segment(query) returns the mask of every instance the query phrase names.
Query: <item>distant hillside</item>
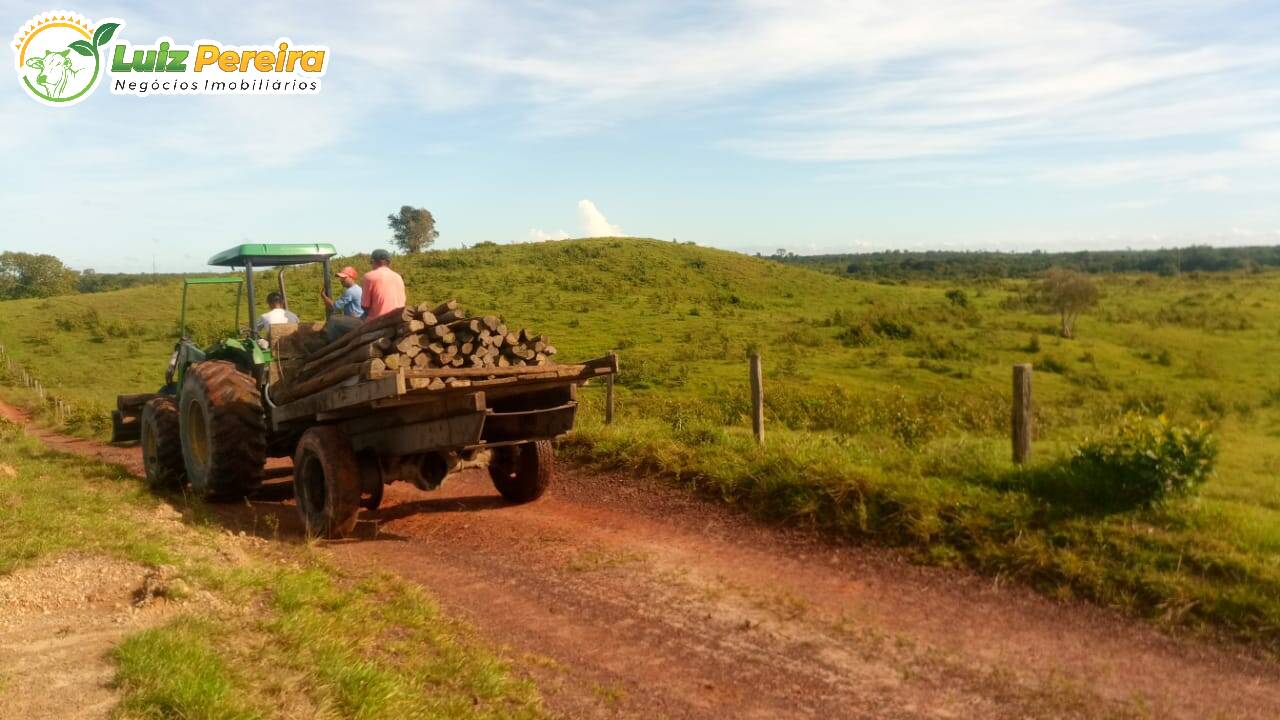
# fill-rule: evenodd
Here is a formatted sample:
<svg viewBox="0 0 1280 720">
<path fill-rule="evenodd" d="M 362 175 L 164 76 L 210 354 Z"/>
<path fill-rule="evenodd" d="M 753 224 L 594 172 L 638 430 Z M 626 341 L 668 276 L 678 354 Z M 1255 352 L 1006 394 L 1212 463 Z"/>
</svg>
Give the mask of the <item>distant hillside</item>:
<svg viewBox="0 0 1280 720">
<path fill-rule="evenodd" d="M 1184 248 L 1147 250 L 1005 253 L 1001 252 L 907 251 L 889 251 L 860 254 L 841 254 L 808 256 L 788 255 L 774 257 L 786 263 L 854 277 L 900 279 L 1027 278 L 1055 266 L 1072 268 L 1091 273 L 1154 273 L 1165 276 L 1194 272 L 1219 272 L 1280 266 L 1280 246 L 1234 247 L 1225 248 L 1192 246 Z"/>
</svg>

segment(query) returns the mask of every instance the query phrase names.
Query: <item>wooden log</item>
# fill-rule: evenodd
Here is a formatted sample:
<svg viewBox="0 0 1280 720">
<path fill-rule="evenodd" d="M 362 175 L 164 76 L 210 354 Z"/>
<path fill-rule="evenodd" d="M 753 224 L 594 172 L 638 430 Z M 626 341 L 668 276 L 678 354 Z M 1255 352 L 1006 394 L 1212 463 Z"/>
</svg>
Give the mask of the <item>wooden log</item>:
<svg viewBox="0 0 1280 720">
<path fill-rule="evenodd" d="M 410 347 L 420 347 L 420 336 L 415 334 L 416 335 L 408 335 L 397 339 L 394 346 L 397 352 L 407 352 Z"/>
<path fill-rule="evenodd" d="M 352 377 L 368 377 L 386 370 L 386 366 L 381 359 L 371 359 L 363 362 L 338 366 L 299 382 L 293 382 L 272 392 L 272 400 L 277 404 L 291 402 L 328 388 Z"/>
<path fill-rule="evenodd" d="M 383 337 L 394 337 L 395 333 L 394 325 L 398 323 L 392 323 L 379 327 L 374 327 L 363 325 L 332 342 L 306 356 L 308 362 L 317 361 L 340 356 L 343 350 L 362 344 L 366 344 Z"/>
<path fill-rule="evenodd" d="M 1021 465 L 1028 461 L 1031 453 L 1032 428 L 1032 364 L 1014 364 L 1013 369 L 1013 397 L 1011 437 L 1013 463 Z"/>
<path fill-rule="evenodd" d="M 382 359 L 387 370 L 396 370 L 403 366 L 406 362 L 405 356 L 398 354 L 392 354 L 382 358 Z"/>
<path fill-rule="evenodd" d="M 490 331 L 496 331 L 501 324 L 500 319 L 496 316 L 489 315 L 483 317 L 482 321 L 486 329 Z"/>
<path fill-rule="evenodd" d="M 427 324 L 420 320 L 412 320 L 399 326 L 396 333 L 401 336 L 419 333 L 425 330 L 427 326 Z"/>
<path fill-rule="evenodd" d="M 413 378 L 406 381 L 411 389 L 421 389 L 436 390 L 446 388 L 445 381 L 441 378 Z"/>
<path fill-rule="evenodd" d="M 430 355 L 426 353 L 423 353 L 413 358 L 412 365 L 415 368 L 425 368 L 430 367 L 432 361 Z"/>
<path fill-rule="evenodd" d="M 442 324 L 437 324 L 426 329 L 426 335 L 433 339 L 442 339 L 453 334 L 448 325 Z"/>
<path fill-rule="evenodd" d="M 359 335 L 352 333 L 347 337 L 353 341 L 344 346 L 340 346 L 326 354 L 306 361 L 301 368 L 303 374 L 313 374 L 333 365 L 347 364 L 377 357 L 384 353 L 392 347 L 388 328 Z"/>
<path fill-rule="evenodd" d="M 438 316 L 448 312 L 458 310 L 459 304 L 456 299 L 451 299 L 444 302 L 432 309 L 432 313 Z"/>
<path fill-rule="evenodd" d="M 439 324 L 432 307 L 424 303 L 417 306 L 417 317 L 428 326 Z"/>
</svg>

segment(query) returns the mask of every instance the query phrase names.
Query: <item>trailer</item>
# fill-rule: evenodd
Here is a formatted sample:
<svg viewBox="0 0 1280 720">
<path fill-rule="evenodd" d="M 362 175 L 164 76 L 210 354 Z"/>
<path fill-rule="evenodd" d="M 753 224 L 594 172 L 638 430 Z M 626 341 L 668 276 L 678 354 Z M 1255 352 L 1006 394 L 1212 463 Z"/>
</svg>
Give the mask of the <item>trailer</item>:
<svg viewBox="0 0 1280 720">
<path fill-rule="evenodd" d="M 265 396 L 273 434 L 299 437 L 294 458 L 294 486 L 298 506 L 309 533 L 337 538 L 351 532 L 360 508 L 373 509 L 379 506 L 384 485 L 405 481 L 423 490 L 436 490 L 450 474 L 469 467 L 486 466 L 496 490 L 510 503 L 526 503 L 541 497 L 554 477 L 554 449 L 552 441 L 574 429 L 580 385 L 617 371 L 617 357 L 610 355 L 583 363 L 533 367 L 400 370 L 375 378 L 336 387 L 278 407 L 270 401 L 270 385 Z M 475 376 L 468 385 L 429 390 L 422 381 L 445 376 Z"/>
</svg>

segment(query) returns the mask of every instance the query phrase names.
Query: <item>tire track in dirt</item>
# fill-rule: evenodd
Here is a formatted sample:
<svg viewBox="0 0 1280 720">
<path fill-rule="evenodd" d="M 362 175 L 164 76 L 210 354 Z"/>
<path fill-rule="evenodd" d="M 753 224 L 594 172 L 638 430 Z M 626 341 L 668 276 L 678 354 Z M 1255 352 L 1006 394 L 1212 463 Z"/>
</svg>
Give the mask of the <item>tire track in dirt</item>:
<svg viewBox="0 0 1280 720">
<path fill-rule="evenodd" d="M 968 573 L 911 566 L 887 551 L 830 544 L 808 533 L 768 527 L 655 480 L 564 468 L 549 494 L 531 505 L 503 504 L 481 471 L 467 471 L 430 494 L 402 485 L 388 486 L 382 509 L 362 515 L 362 539 L 328 545 L 333 559 L 355 570 L 386 569 L 425 586 L 452 614 L 467 618 L 487 641 L 504 647 L 518 669 L 537 679 L 552 710 L 573 717 L 817 717 L 882 718 L 962 717 L 1211 717 L 1274 718 L 1280 715 L 1280 667 L 1244 649 L 1167 635 L 1089 604 L 1054 602 L 1023 589 L 1002 587 Z M 297 538 L 298 523 L 285 486 L 267 489 L 266 499 L 217 509 L 229 529 Z M 57 449 L 88 454 L 141 471 L 136 451 L 34 431 Z"/>
</svg>

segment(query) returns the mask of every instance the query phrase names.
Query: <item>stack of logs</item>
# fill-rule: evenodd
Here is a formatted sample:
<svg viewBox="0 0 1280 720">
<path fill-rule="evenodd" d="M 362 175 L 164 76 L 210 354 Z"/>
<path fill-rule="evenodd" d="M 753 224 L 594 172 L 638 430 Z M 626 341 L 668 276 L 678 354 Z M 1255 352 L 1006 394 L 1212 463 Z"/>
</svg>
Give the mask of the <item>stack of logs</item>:
<svg viewBox="0 0 1280 720">
<path fill-rule="evenodd" d="M 465 368 L 504 368 L 520 366 L 542 366 L 550 363 L 556 351 L 545 336 L 535 335 L 524 329 L 512 330 L 497 316 L 468 317 L 454 299 L 433 307 L 426 304 L 401 309 L 365 323 L 343 337 L 309 354 L 288 378 L 277 384 L 272 393 L 272 401 L 278 404 L 296 400 L 353 378 L 372 379 L 400 369 Z M 468 386 L 471 380 L 445 376 L 428 379 L 416 378 L 414 385 L 432 389 Z M 463 374 L 475 378 L 475 371 Z"/>
</svg>

